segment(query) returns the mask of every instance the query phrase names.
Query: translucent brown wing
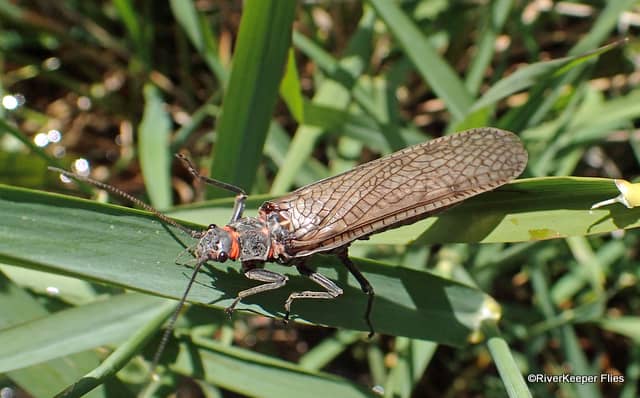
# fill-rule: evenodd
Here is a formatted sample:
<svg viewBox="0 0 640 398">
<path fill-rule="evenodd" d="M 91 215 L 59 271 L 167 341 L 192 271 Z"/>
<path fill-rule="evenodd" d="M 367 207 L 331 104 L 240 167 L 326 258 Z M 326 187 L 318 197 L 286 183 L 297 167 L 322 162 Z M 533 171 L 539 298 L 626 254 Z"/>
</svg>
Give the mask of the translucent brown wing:
<svg viewBox="0 0 640 398">
<path fill-rule="evenodd" d="M 343 246 L 352 241 L 387 229 L 411 223 L 480 193 L 491 190 L 519 176 L 525 168 L 527 161 L 527 153 L 518 137 L 512 133 L 494 128 L 478 128 L 439 138 L 401 150 L 383 158 L 366 163 L 339 175 L 325 179 L 301 188 L 287 195 L 264 204 L 261 209 L 266 213 L 276 212 L 288 225 L 291 238 L 285 246 L 290 255 L 302 256 Z"/>
</svg>

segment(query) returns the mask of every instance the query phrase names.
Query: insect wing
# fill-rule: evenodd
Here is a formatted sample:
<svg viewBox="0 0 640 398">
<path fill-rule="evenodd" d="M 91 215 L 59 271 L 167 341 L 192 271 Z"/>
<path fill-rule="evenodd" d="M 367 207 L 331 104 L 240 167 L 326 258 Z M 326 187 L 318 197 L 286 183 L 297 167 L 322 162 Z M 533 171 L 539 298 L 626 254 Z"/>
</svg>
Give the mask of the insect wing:
<svg viewBox="0 0 640 398">
<path fill-rule="evenodd" d="M 285 196 L 266 203 L 262 208 L 263 212 L 276 212 L 283 218 L 288 220 L 290 235 L 286 249 L 291 255 L 302 256 L 339 247 L 359 238 L 388 229 L 411 223 L 451 206 L 477 194 L 491 190 L 519 176 L 525 168 L 527 161 L 527 153 L 518 137 L 510 132 L 493 128 L 478 128 L 439 138 L 401 150 L 383 158 L 366 163 L 339 175 L 325 179 L 301 188 Z"/>
</svg>

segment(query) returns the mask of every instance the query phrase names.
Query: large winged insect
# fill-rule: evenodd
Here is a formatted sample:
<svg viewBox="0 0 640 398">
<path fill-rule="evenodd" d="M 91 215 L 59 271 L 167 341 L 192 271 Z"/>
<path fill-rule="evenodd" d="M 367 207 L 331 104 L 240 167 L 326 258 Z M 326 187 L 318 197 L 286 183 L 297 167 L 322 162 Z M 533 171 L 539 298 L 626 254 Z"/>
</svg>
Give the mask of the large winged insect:
<svg viewBox="0 0 640 398">
<path fill-rule="evenodd" d="M 266 261 L 295 266 L 299 272 L 321 286 L 321 290 L 290 293 L 285 303 L 285 320 L 289 318 L 292 301 L 300 299 L 335 299 L 344 291 L 331 280 L 306 266 L 304 260 L 317 253 L 334 254 L 357 280 L 368 299 L 364 317 L 371 334 L 375 331 L 370 318 L 375 290 L 348 257 L 348 247 L 355 239 L 364 239 L 373 234 L 415 222 L 478 194 L 495 189 L 520 175 L 527 164 L 527 153 L 518 137 L 513 133 L 495 128 L 477 128 L 439 138 L 404 149 L 382 158 L 361 165 L 341 174 L 307 185 L 279 198 L 265 202 L 259 209 L 257 217 L 243 217 L 246 195 L 241 188 L 202 176 L 184 156 L 177 155 L 196 178 L 202 181 L 236 193 L 235 203 L 230 222 L 224 226 L 211 225 L 204 231 L 193 230 L 175 222 L 148 205 L 114 187 L 57 168 L 50 168 L 69 177 L 85 181 L 123 197 L 152 212 L 163 221 L 179 228 L 197 240 L 193 254 L 197 260 L 193 273 L 155 358 L 155 363 L 168 339 L 168 335 L 201 266 L 208 261 L 223 262 L 229 259 L 240 261 L 244 276 L 263 284 L 240 291 L 226 311 L 230 314 L 242 299 L 255 294 L 284 287 L 288 276 L 263 268 Z"/>
</svg>

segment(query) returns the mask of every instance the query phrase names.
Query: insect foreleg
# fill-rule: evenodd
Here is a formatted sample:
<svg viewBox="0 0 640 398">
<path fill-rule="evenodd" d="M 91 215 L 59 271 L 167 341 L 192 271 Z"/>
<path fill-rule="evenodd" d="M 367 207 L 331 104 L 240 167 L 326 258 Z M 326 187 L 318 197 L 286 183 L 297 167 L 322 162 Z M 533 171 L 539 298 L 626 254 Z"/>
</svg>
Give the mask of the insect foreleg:
<svg viewBox="0 0 640 398">
<path fill-rule="evenodd" d="M 337 256 L 359 283 L 363 292 L 368 295 L 368 300 L 364 318 L 369 328 L 369 337 L 372 337 L 374 333 L 374 329 L 370 318 L 373 302 L 375 295 L 374 289 L 370 283 L 348 257 L 347 248 L 337 253 Z"/>
<path fill-rule="evenodd" d="M 287 276 L 262 268 L 252 268 L 243 271 L 245 276 L 249 279 L 267 283 L 244 290 L 240 291 L 230 306 L 225 309 L 225 311 L 230 317 L 233 312 L 237 304 L 244 298 L 263 292 L 280 288 L 286 284 L 288 280 Z"/>
<path fill-rule="evenodd" d="M 311 291 L 304 291 L 291 293 L 285 303 L 285 316 L 284 320 L 288 321 L 290 313 L 290 307 L 294 299 L 304 299 L 308 298 L 317 299 L 333 299 L 343 294 L 343 290 L 325 276 L 309 269 L 301 264 L 296 266 L 301 275 L 306 276 L 327 290 L 325 292 Z"/>
</svg>

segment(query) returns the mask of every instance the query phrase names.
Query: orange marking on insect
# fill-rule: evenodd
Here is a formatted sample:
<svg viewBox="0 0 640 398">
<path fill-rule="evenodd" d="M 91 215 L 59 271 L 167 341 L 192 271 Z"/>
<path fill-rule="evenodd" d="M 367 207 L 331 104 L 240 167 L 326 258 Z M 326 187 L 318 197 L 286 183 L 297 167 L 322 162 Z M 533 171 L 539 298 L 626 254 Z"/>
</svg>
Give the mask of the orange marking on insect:
<svg viewBox="0 0 640 398">
<path fill-rule="evenodd" d="M 232 260 L 236 260 L 238 257 L 240 253 L 240 249 L 238 241 L 238 234 L 235 230 L 228 226 L 224 226 L 223 229 L 228 232 L 231 239 L 231 249 L 229 253 L 226 254 L 228 254 L 228 258 Z"/>
</svg>

